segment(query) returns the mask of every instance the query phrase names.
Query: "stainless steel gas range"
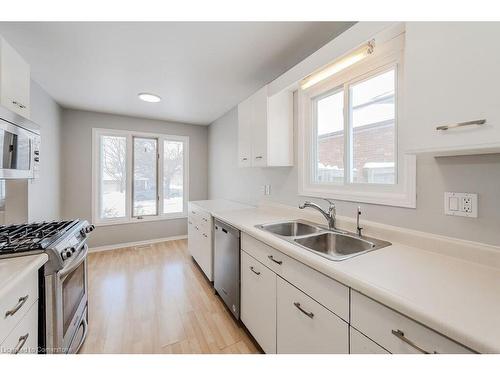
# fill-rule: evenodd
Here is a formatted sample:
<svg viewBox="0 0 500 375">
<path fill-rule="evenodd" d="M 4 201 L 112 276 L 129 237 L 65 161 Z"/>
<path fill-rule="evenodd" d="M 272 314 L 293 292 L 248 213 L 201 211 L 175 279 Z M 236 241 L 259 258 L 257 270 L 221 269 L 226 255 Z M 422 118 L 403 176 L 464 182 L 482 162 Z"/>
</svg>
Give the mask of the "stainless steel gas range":
<svg viewBox="0 0 500 375">
<path fill-rule="evenodd" d="M 87 311 L 88 299 L 87 276 L 87 236 L 95 227 L 84 220 L 75 220 L 0 226 L 0 258 L 23 256 L 46 252 L 50 258 L 45 265 L 40 280 L 40 300 L 45 302 L 40 304 L 40 351 L 46 353 L 77 353 L 84 341 L 88 328 L 88 316 Z"/>
</svg>

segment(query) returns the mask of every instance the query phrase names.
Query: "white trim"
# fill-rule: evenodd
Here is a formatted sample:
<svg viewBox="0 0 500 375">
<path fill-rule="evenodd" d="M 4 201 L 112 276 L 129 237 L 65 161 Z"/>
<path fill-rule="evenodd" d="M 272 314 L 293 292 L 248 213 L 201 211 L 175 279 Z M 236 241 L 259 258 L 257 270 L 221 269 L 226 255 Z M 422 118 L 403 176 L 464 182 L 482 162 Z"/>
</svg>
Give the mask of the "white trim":
<svg viewBox="0 0 500 375">
<path fill-rule="evenodd" d="M 174 236 L 162 238 L 153 239 L 149 240 L 138 241 L 123 243 L 108 245 L 101 246 L 89 248 L 90 253 L 106 251 L 138 246 L 158 243 L 178 240 L 187 239 L 187 235 L 177 235 L 179 236 Z"/>
<path fill-rule="evenodd" d="M 399 148 L 399 132 L 398 127 L 404 126 L 402 112 L 403 105 L 401 96 L 404 91 L 402 78 L 404 69 L 403 59 L 404 33 L 388 41 L 382 45 L 377 45 L 373 54 L 364 60 L 318 84 L 306 90 L 298 90 L 299 115 L 298 138 L 298 179 L 299 177 L 298 192 L 300 196 L 321 197 L 357 202 L 412 208 L 416 208 L 416 156 L 406 154 Z M 395 142 L 397 176 L 395 184 L 364 184 L 347 182 L 341 185 L 326 184 L 316 184 L 311 181 L 312 161 L 314 151 L 312 133 L 314 127 L 312 122 L 312 106 L 316 97 L 340 87 L 346 92 L 346 86 L 387 70 L 391 67 L 396 67 L 396 83 L 397 87 L 396 102 L 396 119 Z M 346 157 L 344 161 L 344 180 L 349 178 L 350 166 Z M 348 125 L 347 118 L 344 112 L 344 130 Z M 349 140 L 346 130 L 344 134 L 346 145 Z"/>
<path fill-rule="evenodd" d="M 132 130 L 122 130 L 99 128 L 93 128 L 92 131 L 92 203 L 92 218 L 94 225 L 101 226 L 125 224 L 174 219 L 186 218 L 187 214 L 189 197 L 189 137 L 185 136 L 156 133 L 141 132 Z M 99 176 L 97 176 L 100 170 L 99 161 L 100 163 L 99 137 L 102 135 L 121 136 L 126 138 L 127 142 L 126 147 L 126 156 L 127 160 L 126 169 L 126 200 L 125 217 L 114 219 L 100 219 L 98 215 L 99 211 Z M 132 216 L 132 188 L 133 160 L 132 143 L 134 137 L 139 137 L 154 138 L 158 140 L 157 151 L 160 156 L 157 167 L 157 193 L 160 198 L 160 201 L 157 206 L 157 215 L 153 215 L 143 216 L 143 220 Z M 174 141 L 180 141 L 184 143 L 183 156 L 183 212 L 171 213 L 163 214 L 163 146 L 164 142 L 169 140 Z"/>
</svg>

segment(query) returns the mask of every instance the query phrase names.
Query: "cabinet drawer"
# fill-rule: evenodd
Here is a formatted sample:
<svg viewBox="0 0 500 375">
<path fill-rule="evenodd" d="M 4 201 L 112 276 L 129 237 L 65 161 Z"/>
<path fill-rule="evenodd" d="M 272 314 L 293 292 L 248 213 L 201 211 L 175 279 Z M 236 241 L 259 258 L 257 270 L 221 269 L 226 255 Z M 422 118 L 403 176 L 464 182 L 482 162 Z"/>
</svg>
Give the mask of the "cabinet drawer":
<svg viewBox="0 0 500 375">
<path fill-rule="evenodd" d="M 276 353 L 276 274 L 270 270 L 245 252 L 241 250 L 241 320 L 265 352 L 266 353 Z"/>
<path fill-rule="evenodd" d="M 355 329 L 351 327 L 350 330 L 350 354 L 391 354 L 373 341 L 368 338 Z"/>
<path fill-rule="evenodd" d="M 0 301 L 0 341 L 1 343 L 19 322 L 33 304 L 38 298 L 38 272 L 35 271 L 28 274 L 23 278 L 13 287 L 6 294 Z"/>
<path fill-rule="evenodd" d="M 210 219 L 211 221 L 211 216 L 209 212 L 207 212 L 196 205 L 190 203 L 189 206 L 189 210 L 188 217 L 190 217 L 197 221 L 201 224 L 209 221 Z"/>
<path fill-rule="evenodd" d="M 242 233 L 241 248 L 282 277 L 346 321 L 349 322 L 349 288 L 342 284 L 305 265 L 252 237 Z"/>
<path fill-rule="evenodd" d="M 0 353 L 5 354 L 36 354 L 38 345 L 38 305 L 37 301 L 33 301 L 27 313 L 14 328 L 0 346 Z"/>
<path fill-rule="evenodd" d="M 297 354 L 308 353 L 318 353 L 347 354 L 349 349 L 348 344 L 349 327 L 347 323 L 283 279 L 278 276 L 277 281 L 277 353 L 293 353 Z"/>
<path fill-rule="evenodd" d="M 368 337 L 392 353 L 397 354 L 418 354 L 424 351 L 429 353 L 456 354 L 472 353 L 472 351 L 403 315 L 357 292 L 353 290 L 351 293 L 351 325 Z"/>
</svg>

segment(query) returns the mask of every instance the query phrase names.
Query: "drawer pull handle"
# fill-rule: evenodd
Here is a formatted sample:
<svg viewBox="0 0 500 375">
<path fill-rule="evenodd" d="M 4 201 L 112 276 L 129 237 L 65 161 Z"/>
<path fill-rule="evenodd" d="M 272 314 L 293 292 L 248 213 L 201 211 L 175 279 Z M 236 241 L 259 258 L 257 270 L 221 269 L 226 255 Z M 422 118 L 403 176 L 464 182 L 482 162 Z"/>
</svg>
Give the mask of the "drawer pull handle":
<svg viewBox="0 0 500 375">
<path fill-rule="evenodd" d="M 25 295 L 27 296 L 21 297 L 19 298 L 18 302 L 12 309 L 7 311 L 5 314 L 5 318 L 7 318 L 9 316 L 13 316 L 25 303 L 28 300 L 29 296 L 30 295 Z"/>
<path fill-rule="evenodd" d="M 12 101 L 13 104 L 22 109 L 26 108 L 27 107 L 23 104 L 17 101 Z"/>
<path fill-rule="evenodd" d="M 407 344 L 420 352 L 420 353 L 425 354 L 430 354 L 429 352 L 421 348 L 416 344 L 405 336 L 403 331 L 399 330 L 391 330 L 392 334 Z M 436 350 L 435 352 L 434 350 L 434 354 L 437 354 Z"/>
<path fill-rule="evenodd" d="M 29 333 L 27 333 L 24 335 L 19 337 L 19 340 L 16 346 L 13 351 L 13 354 L 18 354 L 25 344 L 29 336 Z"/>
<path fill-rule="evenodd" d="M 245 157 L 244 158 L 243 156 L 242 161 L 246 161 L 249 159 Z"/>
<path fill-rule="evenodd" d="M 305 311 L 301 306 L 299 302 L 294 302 L 295 307 L 301 311 L 301 312 L 307 316 L 312 319 L 314 317 L 314 313 Z"/>
<path fill-rule="evenodd" d="M 191 225 L 192 225 L 192 222 L 190 221 L 187 222 Z"/>
<path fill-rule="evenodd" d="M 203 236 L 206 238 L 208 238 L 207 234 L 203 233 Z"/>
<path fill-rule="evenodd" d="M 249 267 L 252 272 L 257 275 L 260 275 L 261 273 L 262 272 L 256 271 L 255 270 L 253 266 L 251 266 Z"/>
<path fill-rule="evenodd" d="M 206 222 L 208 222 L 208 219 L 206 218 L 201 218 Z"/>
<path fill-rule="evenodd" d="M 257 156 L 254 158 L 258 160 L 263 159 L 263 156 Z"/>
<path fill-rule="evenodd" d="M 437 125 L 436 130 L 440 130 L 442 131 L 449 130 L 449 129 L 461 127 L 473 125 L 482 125 L 486 123 L 486 119 L 480 119 L 482 120 L 477 120 L 464 122 L 448 125 L 444 125 L 438 126 Z"/>
<path fill-rule="evenodd" d="M 196 228 L 194 229 L 199 230 L 199 227 L 197 226 L 194 227 Z"/>
<path fill-rule="evenodd" d="M 282 261 L 274 259 L 275 258 L 271 255 L 269 255 L 268 258 L 272 261 L 280 265 L 283 263 Z"/>
<path fill-rule="evenodd" d="M 190 211 L 193 213 L 191 214 L 196 214 L 196 212 L 194 211 Z"/>
</svg>

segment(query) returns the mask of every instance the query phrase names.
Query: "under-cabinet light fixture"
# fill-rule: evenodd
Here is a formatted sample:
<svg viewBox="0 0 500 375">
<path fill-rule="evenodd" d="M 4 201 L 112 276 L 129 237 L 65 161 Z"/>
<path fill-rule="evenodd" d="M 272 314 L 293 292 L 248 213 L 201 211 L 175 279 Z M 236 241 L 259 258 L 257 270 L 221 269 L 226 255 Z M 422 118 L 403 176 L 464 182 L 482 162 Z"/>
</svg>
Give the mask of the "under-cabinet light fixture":
<svg viewBox="0 0 500 375">
<path fill-rule="evenodd" d="M 161 101 L 161 97 L 157 95 L 149 93 L 139 93 L 138 96 L 142 101 L 153 103 L 156 103 Z"/>
<path fill-rule="evenodd" d="M 344 57 L 328 65 L 321 70 L 310 75 L 303 79 L 300 83 L 301 89 L 305 90 L 310 87 L 339 72 L 345 69 L 362 60 L 369 55 L 373 53 L 375 46 L 375 40 L 373 39 L 356 50 Z"/>
</svg>

